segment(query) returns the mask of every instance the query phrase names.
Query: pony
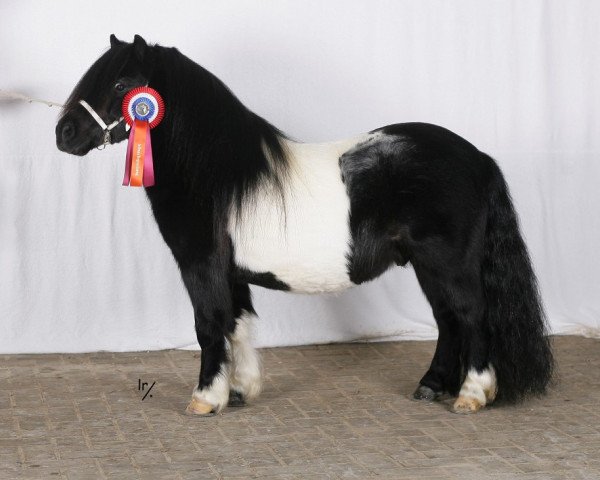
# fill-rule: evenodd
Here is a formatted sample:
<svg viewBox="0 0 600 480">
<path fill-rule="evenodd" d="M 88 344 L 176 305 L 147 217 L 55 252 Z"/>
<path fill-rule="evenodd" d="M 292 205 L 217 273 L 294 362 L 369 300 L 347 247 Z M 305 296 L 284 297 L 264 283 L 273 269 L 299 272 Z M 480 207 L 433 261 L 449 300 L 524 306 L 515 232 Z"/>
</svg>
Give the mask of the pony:
<svg viewBox="0 0 600 480">
<path fill-rule="evenodd" d="M 149 43 L 137 34 L 131 44 L 110 36 L 110 48 L 85 72 L 65 104 L 56 127 L 56 145 L 61 151 L 82 156 L 94 148 L 121 142 L 128 137 L 121 115 L 122 97 L 135 87 L 147 85 L 161 93 L 167 107 L 163 122 L 152 131 L 156 185 L 144 188 L 158 227 L 177 264 L 193 306 L 196 334 L 201 350 L 199 378 L 186 412 L 205 416 L 220 412 L 226 405 L 240 406 L 258 396 L 261 386 L 261 361 L 250 340 L 251 323 L 256 319 L 249 285 L 292 292 L 315 293 L 336 292 L 370 281 L 392 267 L 411 265 L 433 312 L 439 333 L 434 356 L 412 397 L 430 402 L 444 395 L 456 397 L 451 409 L 457 413 L 473 413 L 497 399 L 512 402 L 545 393 L 553 377 L 553 356 L 537 282 L 506 183 L 496 162 L 463 138 L 442 127 L 424 123 L 404 123 L 385 126 L 347 140 L 315 144 L 298 143 L 242 104 L 222 81 L 175 49 Z"/>
</svg>

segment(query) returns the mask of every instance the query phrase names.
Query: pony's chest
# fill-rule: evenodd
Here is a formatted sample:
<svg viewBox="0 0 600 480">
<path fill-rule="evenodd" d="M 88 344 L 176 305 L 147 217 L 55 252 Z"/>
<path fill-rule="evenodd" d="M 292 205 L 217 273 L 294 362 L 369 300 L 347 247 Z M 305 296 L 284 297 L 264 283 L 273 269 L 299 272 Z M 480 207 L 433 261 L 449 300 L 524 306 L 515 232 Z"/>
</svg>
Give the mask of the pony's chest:
<svg viewBox="0 0 600 480">
<path fill-rule="evenodd" d="M 294 160 L 291 165 L 284 192 L 284 209 L 280 197 L 272 191 L 258 192 L 251 202 L 239 216 L 232 215 L 228 226 L 234 249 L 234 260 L 237 266 L 256 274 L 274 275 L 279 282 L 283 282 L 294 292 L 313 293 L 340 291 L 353 285 L 349 278 L 347 264 L 351 243 L 349 224 L 350 201 L 342 181 L 338 164 L 339 148 L 335 149 L 321 147 L 313 151 L 306 145 L 306 152 L 295 152 Z"/>
</svg>

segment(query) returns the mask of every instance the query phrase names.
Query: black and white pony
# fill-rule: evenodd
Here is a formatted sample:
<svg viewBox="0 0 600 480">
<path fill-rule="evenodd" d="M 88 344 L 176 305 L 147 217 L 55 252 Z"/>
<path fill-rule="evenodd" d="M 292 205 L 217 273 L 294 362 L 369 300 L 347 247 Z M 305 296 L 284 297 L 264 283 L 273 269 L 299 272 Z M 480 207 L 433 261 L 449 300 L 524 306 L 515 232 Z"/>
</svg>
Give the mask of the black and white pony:
<svg viewBox="0 0 600 480">
<path fill-rule="evenodd" d="M 124 122 L 120 122 L 122 97 L 132 88 L 147 84 L 161 94 L 167 107 L 163 122 L 152 132 L 156 185 L 145 189 L 158 226 L 177 263 L 194 308 L 195 324 L 201 355 L 199 380 L 187 412 L 205 415 L 256 397 L 261 387 L 260 359 L 248 340 L 254 313 L 248 284 L 293 292 L 316 293 L 340 291 L 376 278 L 393 266 L 411 264 L 433 311 L 440 332 L 434 357 L 413 396 L 430 401 L 445 393 L 458 396 L 452 408 L 459 413 L 475 412 L 498 397 L 512 402 L 531 394 L 544 393 L 552 377 L 553 360 L 534 274 L 503 176 L 494 160 L 460 137 L 441 127 L 417 122 L 386 126 L 347 140 L 321 144 L 296 143 L 243 105 L 220 80 L 175 49 L 149 44 L 137 34 L 132 44 L 123 42 L 111 35 L 111 47 L 88 70 L 69 97 L 55 131 L 59 150 L 80 156 L 105 143 L 119 143 L 127 138 Z M 80 103 L 84 99 L 110 128 L 102 127 Z"/>
</svg>

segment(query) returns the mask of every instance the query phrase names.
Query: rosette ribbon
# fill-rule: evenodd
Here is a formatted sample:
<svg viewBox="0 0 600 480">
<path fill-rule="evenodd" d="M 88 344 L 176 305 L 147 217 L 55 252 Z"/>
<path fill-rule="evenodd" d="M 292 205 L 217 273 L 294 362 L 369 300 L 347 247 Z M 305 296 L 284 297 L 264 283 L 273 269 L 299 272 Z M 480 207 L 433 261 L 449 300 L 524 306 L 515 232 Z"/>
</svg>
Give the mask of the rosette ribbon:
<svg viewBox="0 0 600 480">
<path fill-rule="evenodd" d="M 149 87 L 138 87 L 127 93 L 123 100 L 122 106 L 123 116 L 127 124 L 131 127 L 127 149 L 125 170 L 123 185 L 150 187 L 155 183 L 150 130 L 158 125 L 164 117 L 165 106 L 163 100 L 156 90 Z"/>
</svg>

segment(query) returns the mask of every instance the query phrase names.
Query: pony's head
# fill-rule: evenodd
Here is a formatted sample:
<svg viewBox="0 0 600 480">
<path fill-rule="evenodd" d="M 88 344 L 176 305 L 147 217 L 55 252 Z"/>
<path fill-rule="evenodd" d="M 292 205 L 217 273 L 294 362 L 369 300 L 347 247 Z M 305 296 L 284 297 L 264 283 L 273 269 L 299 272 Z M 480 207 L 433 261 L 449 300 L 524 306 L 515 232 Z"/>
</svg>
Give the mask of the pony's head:
<svg viewBox="0 0 600 480">
<path fill-rule="evenodd" d="M 56 146 L 62 151 L 81 156 L 87 154 L 91 149 L 111 143 L 117 143 L 127 138 L 125 123 L 122 119 L 122 98 L 133 88 L 148 84 L 152 70 L 152 49 L 141 36 L 135 35 L 133 43 L 128 43 L 118 40 L 113 33 L 110 37 L 110 49 L 93 64 L 77 84 L 66 103 L 56 127 Z"/>
</svg>

